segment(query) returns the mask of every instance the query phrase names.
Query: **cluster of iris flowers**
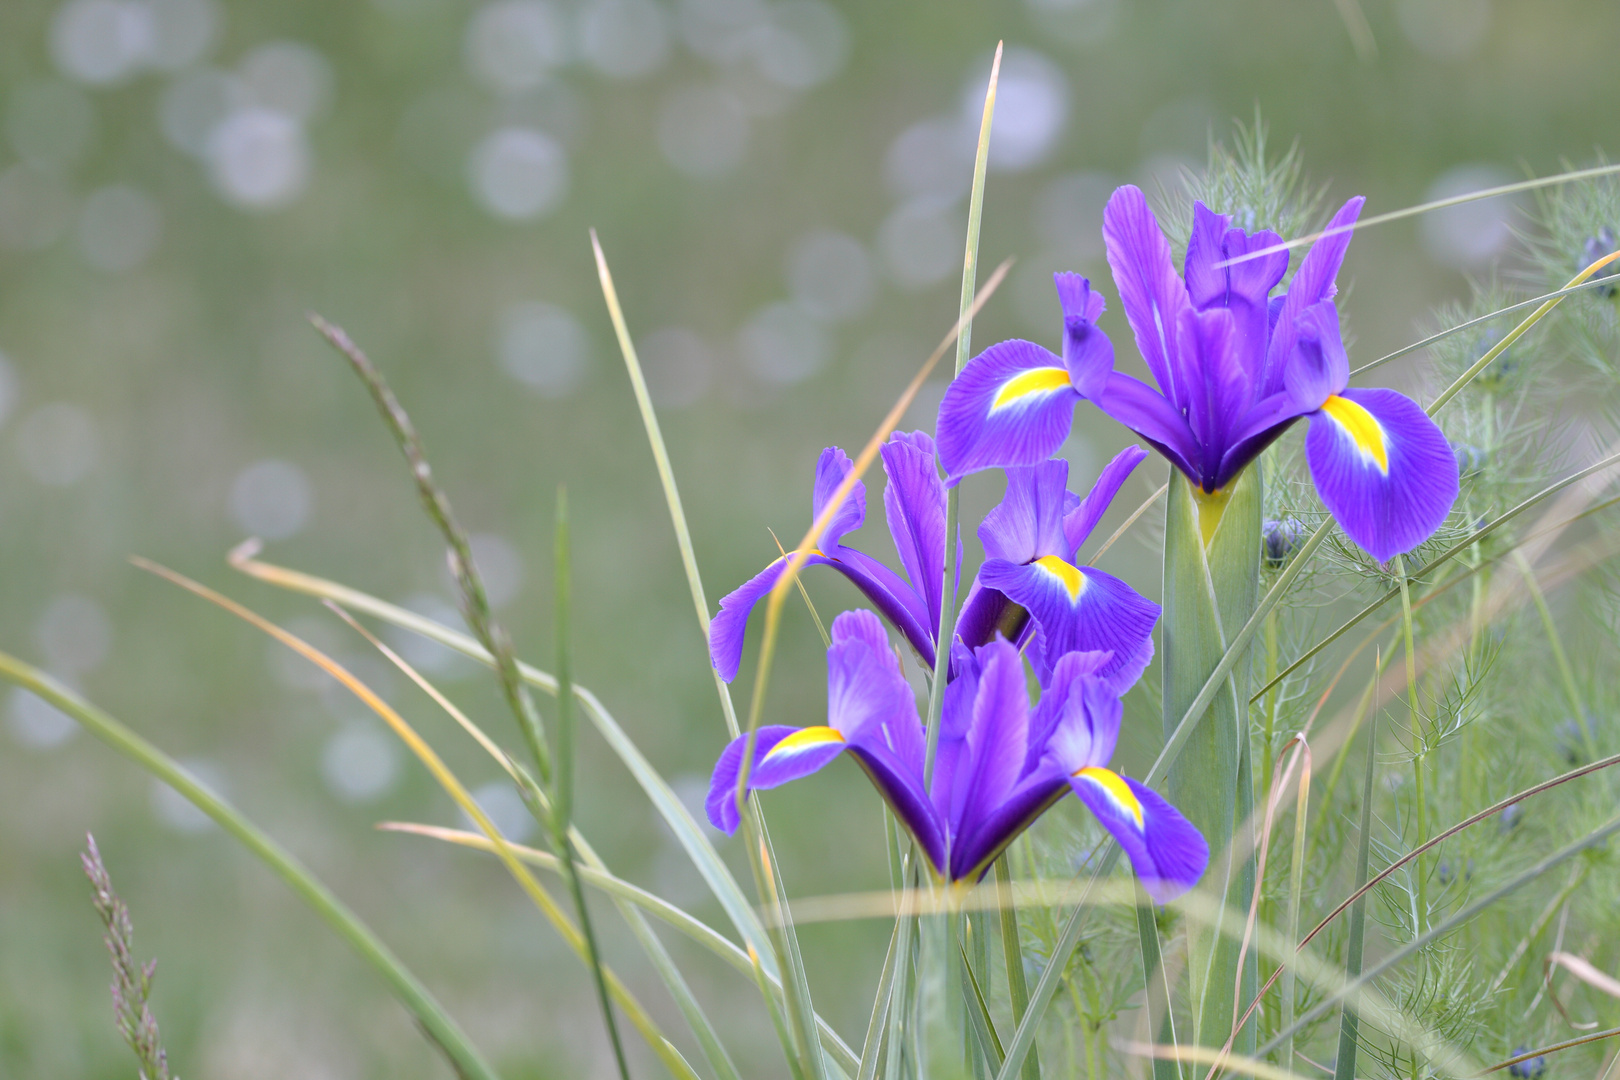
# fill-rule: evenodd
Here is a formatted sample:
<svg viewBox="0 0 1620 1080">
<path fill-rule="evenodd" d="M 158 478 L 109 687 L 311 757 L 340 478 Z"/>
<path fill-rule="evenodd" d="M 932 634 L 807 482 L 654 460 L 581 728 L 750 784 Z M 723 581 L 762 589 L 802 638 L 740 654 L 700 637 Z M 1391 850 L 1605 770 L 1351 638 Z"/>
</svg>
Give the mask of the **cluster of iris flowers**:
<svg viewBox="0 0 1620 1080">
<path fill-rule="evenodd" d="M 1006 495 L 977 528 L 986 555 L 954 625 L 934 770 L 925 782 L 926 732 L 883 621 L 864 609 L 838 615 L 831 630 L 827 724 L 809 727 L 764 726 L 755 732 L 746 788 L 768 789 L 816 772 L 847 751 L 857 760 L 944 881 L 976 881 L 1014 838 L 1063 795 L 1073 791 L 1120 843 L 1147 893 L 1164 903 L 1195 885 L 1208 863 L 1208 847 L 1198 831 L 1158 793 L 1107 768 L 1117 740 L 1123 695 L 1149 665 L 1159 608 L 1117 577 L 1077 562 L 1076 555 L 1146 451 L 1133 445 L 1111 460 L 1084 498 L 1068 491 L 1068 462 L 1052 459 L 1069 432 L 1074 404 L 1084 398 L 1139 435 L 1187 477 L 1199 496 L 1215 499 L 1296 420 L 1309 418 L 1305 456 L 1322 501 L 1352 541 L 1383 562 L 1432 536 L 1449 512 L 1458 490 L 1457 462 L 1444 436 L 1418 405 L 1390 389 L 1348 389 L 1349 368 L 1334 302 L 1335 282 L 1362 199 L 1348 201 L 1302 260 L 1286 292 L 1273 297 L 1289 258 L 1274 232 L 1246 233 L 1198 203 L 1182 275 L 1175 273 L 1169 245 L 1140 190 L 1128 185 L 1117 190 L 1105 210 L 1103 238 L 1127 320 L 1158 389 L 1114 369 L 1114 346 L 1096 324 L 1105 302 L 1078 274 L 1054 276 L 1065 322 L 1061 357 L 1027 341 L 1002 341 L 972 360 L 948 389 L 939 412 L 937 445 L 925 432 L 896 433 L 882 449 L 885 515 L 903 567 L 898 572 L 841 541 L 865 522 L 865 489 L 858 482 L 831 518 L 807 564 L 829 566 L 851 579 L 930 671 L 935 669 L 945 568 L 947 486 L 978 470 L 1005 470 Z M 724 599 L 711 627 L 711 659 L 723 678 L 736 677 L 749 613 L 786 570 L 780 558 Z M 714 772 L 707 808 L 715 827 L 734 833 L 746 735 L 725 748 Z M 827 448 L 817 464 L 812 512 L 817 519 L 852 467 L 843 450 Z M 1026 661 L 1040 690 L 1032 705 Z"/>
</svg>

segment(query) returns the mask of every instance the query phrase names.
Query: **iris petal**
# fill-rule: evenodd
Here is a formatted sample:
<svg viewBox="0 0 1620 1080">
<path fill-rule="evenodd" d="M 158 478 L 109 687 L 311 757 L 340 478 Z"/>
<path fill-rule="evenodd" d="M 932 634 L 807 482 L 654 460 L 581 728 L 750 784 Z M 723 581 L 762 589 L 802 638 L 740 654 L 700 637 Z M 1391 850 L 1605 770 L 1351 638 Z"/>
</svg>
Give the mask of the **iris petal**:
<svg viewBox="0 0 1620 1080">
<path fill-rule="evenodd" d="M 1322 236 L 1307 252 L 1290 282 L 1289 289 L 1275 317 L 1272 335 L 1267 349 L 1261 388 L 1261 397 L 1282 390 L 1282 374 L 1293 351 L 1297 333 L 1297 320 L 1305 310 L 1323 300 L 1332 298 L 1336 292 L 1336 275 L 1341 266 L 1353 234 L 1350 229 L 1358 217 L 1365 199 L 1359 196 L 1349 199 L 1331 219 Z"/>
<path fill-rule="evenodd" d="M 1064 515 L 1063 524 L 1067 554 L 1072 557 L 1086 541 L 1122 486 L 1140 462 L 1146 458 L 1148 452 L 1138 446 L 1132 445 L 1122 450 L 1105 466 L 1088 494 L 1071 510 Z"/>
<path fill-rule="evenodd" d="M 888 481 L 884 492 L 885 516 L 899 556 L 913 589 L 922 594 L 929 626 L 938 627 L 944 572 L 946 494 L 936 461 L 934 442 L 925 432 L 895 433 L 880 451 Z"/>
<path fill-rule="evenodd" d="M 795 729 L 787 726 L 769 725 L 760 727 L 756 733 L 753 760 L 748 779 L 748 790 L 768 789 L 816 772 L 846 749 L 842 738 L 830 728 Z M 722 753 L 712 774 L 706 809 L 710 822 L 723 833 L 734 834 L 740 823 L 740 814 L 735 797 L 738 776 L 747 738 L 744 734 L 731 741 Z M 785 744 L 787 748 L 772 760 L 772 755 Z M 796 745 L 788 740 L 798 740 Z"/>
<path fill-rule="evenodd" d="M 1072 555 L 1066 541 L 1064 523 L 1071 496 L 1067 489 L 1069 466 L 1066 460 L 1056 459 L 1028 467 L 1006 468 L 1006 487 L 1001 502 L 986 515 L 977 531 L 987 556 L 1021 563 L 1031 561 L 1043 555 Z"/>
<path fill-rule="evenodd" d="M 1125 313 L 1140 351 L 1160 389 L 1172 401 L 1182 404 L 1184 390 L 1174 370 L 1178 363 L 1176 337 L 1179 312 L 1191 305 L 1185 285 L 1175 271 L 1168 243 L 1140 188 L 1128 185 L 1115 190 L 1105 209 L 1103 230 L 1108 259 Z"/>
<path fill-rule="evenodd" d="M 1169 802 L 1153 790 L 1129 778 L 1100 767 L 1086 767 L 1069 779 L 1073 790 L 1122 846 L 1146 892 L 1158 903 L 1168 903 L 1195 885 L 1207 866 L 1209 853 L 1205 839 Z"/>
<path fill-rule="evenodd" d="M 938 414 L 937 433 L 938 451 L 952 485 L 964 475 L 987 468 L 1033 465 L 1053 456 L 1070 431 L 1073 406 L 1079 397 L 1060 358 L 1030 341 L 1009 340 L 990 347 L 971 361 L 947 388 Z"/>
<path fill-rule="evenodd" d="M 1192 479 L 1198 477 L 1194 465 L 1201 457 L 1199 445 L 1184 416 L 1168 398 L 1132 376 L 1116 372 L 1110 375 L 1103 397 L 1093 400 L 1105 414 L 1139 434 L 1163 454 L 1170 463 Z"/>
<path fill-rule="evenodd" d="M 837 447 L 826 447 L 818 459 L 813 493 L 812 518 L 819 518 L 830 499 L 854 466 L 845 452 Z M 842 536 L 860 528 L 865 518 L 865 486 L 863 481 L 857 481 L 816 540 L 816 545 L 824 550 L 837 546 Z"/>
<path fill-rule="evenodd" d="M 1457 461 L 1442 432 L 1418 405 L 1392 389 L 1347 389 L 1313 415 L 1305 443 L 1306 456 L 1317 491 L 1348 537 L 1381 563 L 1428 540 L 1444 521 L 1458 494 L 1459 482 Z"/>
</svg>

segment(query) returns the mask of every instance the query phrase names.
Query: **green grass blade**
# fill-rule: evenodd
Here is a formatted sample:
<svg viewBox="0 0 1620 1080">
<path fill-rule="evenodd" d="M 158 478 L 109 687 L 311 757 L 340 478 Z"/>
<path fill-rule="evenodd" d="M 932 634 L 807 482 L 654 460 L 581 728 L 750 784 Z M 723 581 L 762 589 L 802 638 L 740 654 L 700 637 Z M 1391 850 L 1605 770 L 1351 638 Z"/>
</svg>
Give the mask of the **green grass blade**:
<svg viewBox="0 0 1620 1080">
<path fill-rule="evenodd" d="M 885 1027 L 893 994 L 903 931 L 906 925 L 904 919 L 896 919 L 880 978 L 855 1080 L 875 1080 L 882 1045 Z"/>
<path fill-rule="evenodd" d="M 1377 762 L 1376 758 L 1377 714 L 1375 709 L 1368 722 L 1367 733 L 1366 775 L 1364 779 L 1358 843 L 1356 880 L 1358 887 L 1367 882 L 1369 870 L 1373 796 Z M 1335 1080 L 1353 1080 L 1359 1041 L 1359 1010 L 1346 1006 L 1342 1014 L 1335 1071 Z M 1361 976 L 1364 944 L 1366 895 L 1362 894 L 1353 903 L 1350 911 L 1345 966 L 1345 979 L 1352 982 Z M 1283 1024 L 1282 1040 L 1291 1050 L 1297 1022 Z"/>
<path fill-rule="evenodd" d="M 1016 907 L 1011 902 L 1011 872 L 1007 856 L 1005 852 L 996 859 L 994 866 L 995 876 L 999 890 L 1006 899 L 999 907 L 998 912 L 1002 939 L 1002 948 L 1014 1025 L 1020 1023 L 1028 1009 L 1029 996 L 1025 975 Z M 1022 1074 L 1023 1080 L 1039 1080 L 1041 1075 L 1038 1054 L 1032 1050 L 1025 1061 Z"/>
<path fill-rule="evenodd" d="M 549 812 L 537 803 L 543 825 L 548 819 L 555 848 L 574 904 L 605 1026 L 622 1080 L 630 1080 L 630 1070 L 614 1014 L 598 944 L 575 859 L 570 833 L 573 799 L 574 745 L 574 708 L 570 650 L 571 568 L 566 489 L 559 485 L 556 503 L 554 552 L 555 636 L 558 691 L 556 759 L 554 763 L 553 790 Z M 665 962 L 670 958 L 660 947 L 657 951 Z M 659 956 L 649 953 L 655 964 L 659 966 Z"/>
<path fill-rule="evenodd" d="M 964 994 L 971 1031 L 981 1051 L 995 1069 L 999 1069 L 1004 1059 L 1004 1050 L 995 1029 L 987 1002 L 974 972 L 974 967 L 965 950 L 959 945 L 959 956 Z"/>
<path fill-rule="evenodd" d="M 1163 1030 L 1170 1035 L 1168 1045 L 1177 1046 L 1173 1028 L 1173 1008 L 1157 925 L 1152 902 L 1142 893 L 1135 910 L 1146 991 L 1143 1013 L 1151 1026 L 1151 1018 L 1157 1009 L 1163 1009 Z M 1168 1057 L 1154 1057 L 1152 1067 L 1154 1080 L 1180 1080 L 1179 1062 Z"/>
<path fill-rule="evenodd" d="M 6 653 L 0 653 L 0 677 L 32 692 L 74 718 L 86 730 L 186 798 L 276 874 L 382 976 L 401 1003 L 411 1012 L 429 1039 L 438 1046 L 458 1075 L 468 1080 L 497 1080 L 497 1076 L 442 1006 L 378 936 L 301 863 L 231 805 L 208 790 L 172 758 L 108 714 L 38 670 Z"/>
</svg>

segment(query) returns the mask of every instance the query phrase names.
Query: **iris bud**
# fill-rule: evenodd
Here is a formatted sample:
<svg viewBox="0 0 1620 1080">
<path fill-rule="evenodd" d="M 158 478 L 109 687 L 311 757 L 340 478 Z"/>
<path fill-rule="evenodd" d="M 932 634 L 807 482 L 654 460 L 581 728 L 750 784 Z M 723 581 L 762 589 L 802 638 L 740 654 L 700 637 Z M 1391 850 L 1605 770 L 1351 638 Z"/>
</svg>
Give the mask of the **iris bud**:
<svg viewBox="0 0 1620 1080">
<path fill-rule="evenodd" d="M 1531 1080 L 1541 1077 L 1546 1069 L 1546 1060 L 1544 1055 L 1520 1062 L 1509 1067 L 1508 1071 L 1511 1076 Z M 1516 1057 L 1527 1052 L 1529 1047 L 1521 1045 L 1513 1051 L 1512 1056 Z"/>
<path fill-rule="evenodd" d="M 1487 460 L 1487 450 L 1469 443 L 1453 443 L 1453 450 L 1458 465 L 1459 473 L 1464 476 L 1473 474 L 1482 470 Z"/>
<path fill-rule="evenodd" d="M 1616 250 L 1617 242 L 1615 231 L 1610 226 L 1604 226 L 1593 236 L 1586 240 L 1578 269 L 1584 269 L 1592 263 Z M 1593 277 L 1597 279 L 1602 279 L 1620 276 L 1620 259 L 1597 272 Z M 1620 281 L 1604 286 L 1598 286 L 1593 291 L 1606 298 L 1613 298 L 1620 293 Z"/>
<path fill-rule="evenodd" d="M 1514 803 L 1502 809 L 1500 830 L 1504 833 L 1513 831 L 1521 822 L 1523 815 L 1522 806 L 1518 803 Z"/>
<path fill-rule="evenodd" d="M 1302 523 L 1289 515 L 1279 520 L 1267 520 L 1263 523 L 1262 532 L 1265 559 L 1268 566 L 1273 569 L 1280 568 L 1286 562 L 1288 557 L 1299 545 L 1305 534 L 1305 529 Z"/>
</svg>

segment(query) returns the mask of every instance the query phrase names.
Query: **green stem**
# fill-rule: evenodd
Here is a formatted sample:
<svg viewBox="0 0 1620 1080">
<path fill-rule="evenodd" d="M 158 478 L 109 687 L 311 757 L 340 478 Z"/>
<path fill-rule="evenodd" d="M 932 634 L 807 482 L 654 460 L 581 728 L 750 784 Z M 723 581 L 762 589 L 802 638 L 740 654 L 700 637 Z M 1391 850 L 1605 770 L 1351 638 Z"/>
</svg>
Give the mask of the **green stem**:
<svg viewBox="0 0 1620 1080">
<path fill-rule="evenodd" d="M 1014 1025 L 1022 1021 L 1028 1006 L 1028 991 L 1025 977 L 1016 906 L 1011 903 L 1011 888 L 1012 876 L 1005 851 L 994 863 L 995 876 L 1002 902 L 998 908 L 1002 942 L 1002 948 Z M 1040 1080 L 1040 1067 L 1037 1053 L 1032 1050 L 1023 1066 L 1023 1080 Z"/>
<path fill-rule="evenodd" d="M 1408 581 L 1402 555 L 1396 555 L 1394 568 L 1400 583 L 1405 663 L 1408 692 L 1409 720 L 1412 743 L 1414 786 L 1414 814 L 1417 836 L 1415 847 L 1427 842 L 1425 775 L 1425 740 L 1416 681 L 1415 642 Z M 1416 882 L 1417 909 L 1415 915 L 1414 934 L 1421 934 L 1428 919 L 1427 896 L 1427 881 L 1422 858 L 1414 862 L 1412 873 Z"/>
<path fill-rule="evenodd" d="M 1369 873 L 1372 808 L 1376 767 L 1377 714 L 1375 710 L 1367 725 L 1367 749 L 1358 842 L 1356 884 L 1359 889 L 1367 880 Z M 1342 1012 L 1334 1080 L 1354 1080 L 1357 1053 L 1359 1048 L 1359 1013 L 1352 1003 L 1347 1002 Z M 1366 898 L 1363 894 L 1355 900 L 1349 912 L 1348 939 L 1346 948 L 1345 977 L 1347 983 L 1354 983 L 1362 972 Z M 1295 1031 L 1301 1024 L 1291 1018 L 1283 1027 L 1285 1043 L 1291 1048 Z"/>
<path fill-rule="evenodd" d="M 1534 570 L 1521 549 L 1516 548 L 1513 555 L 1524 578 L 1527 589 L 1541 618 L 1569 704 L 1583 737 L 1588 760 L 1595 760 L 1598 756 L 1596 744 L 1572 668 L 1548 604 L 1536 578 Z"/>
<path fill-rule="evenodd" d="M 439 1003 L 372 930 L 302 864 L 242 814 L 206 788 L 172 758 L 121 723 L 42 672 L 8 654 L 0 653 L 0 677 L 28 690 L 74 718 L 93 735 L 186 798 L 275 873 L 384 978 L 403 1005 L 411 1012 L 428 1038 L 438 1046 L 458 1074 L 470 1080 L 498 1080 L 497 1075 Z"/>
</svg>

